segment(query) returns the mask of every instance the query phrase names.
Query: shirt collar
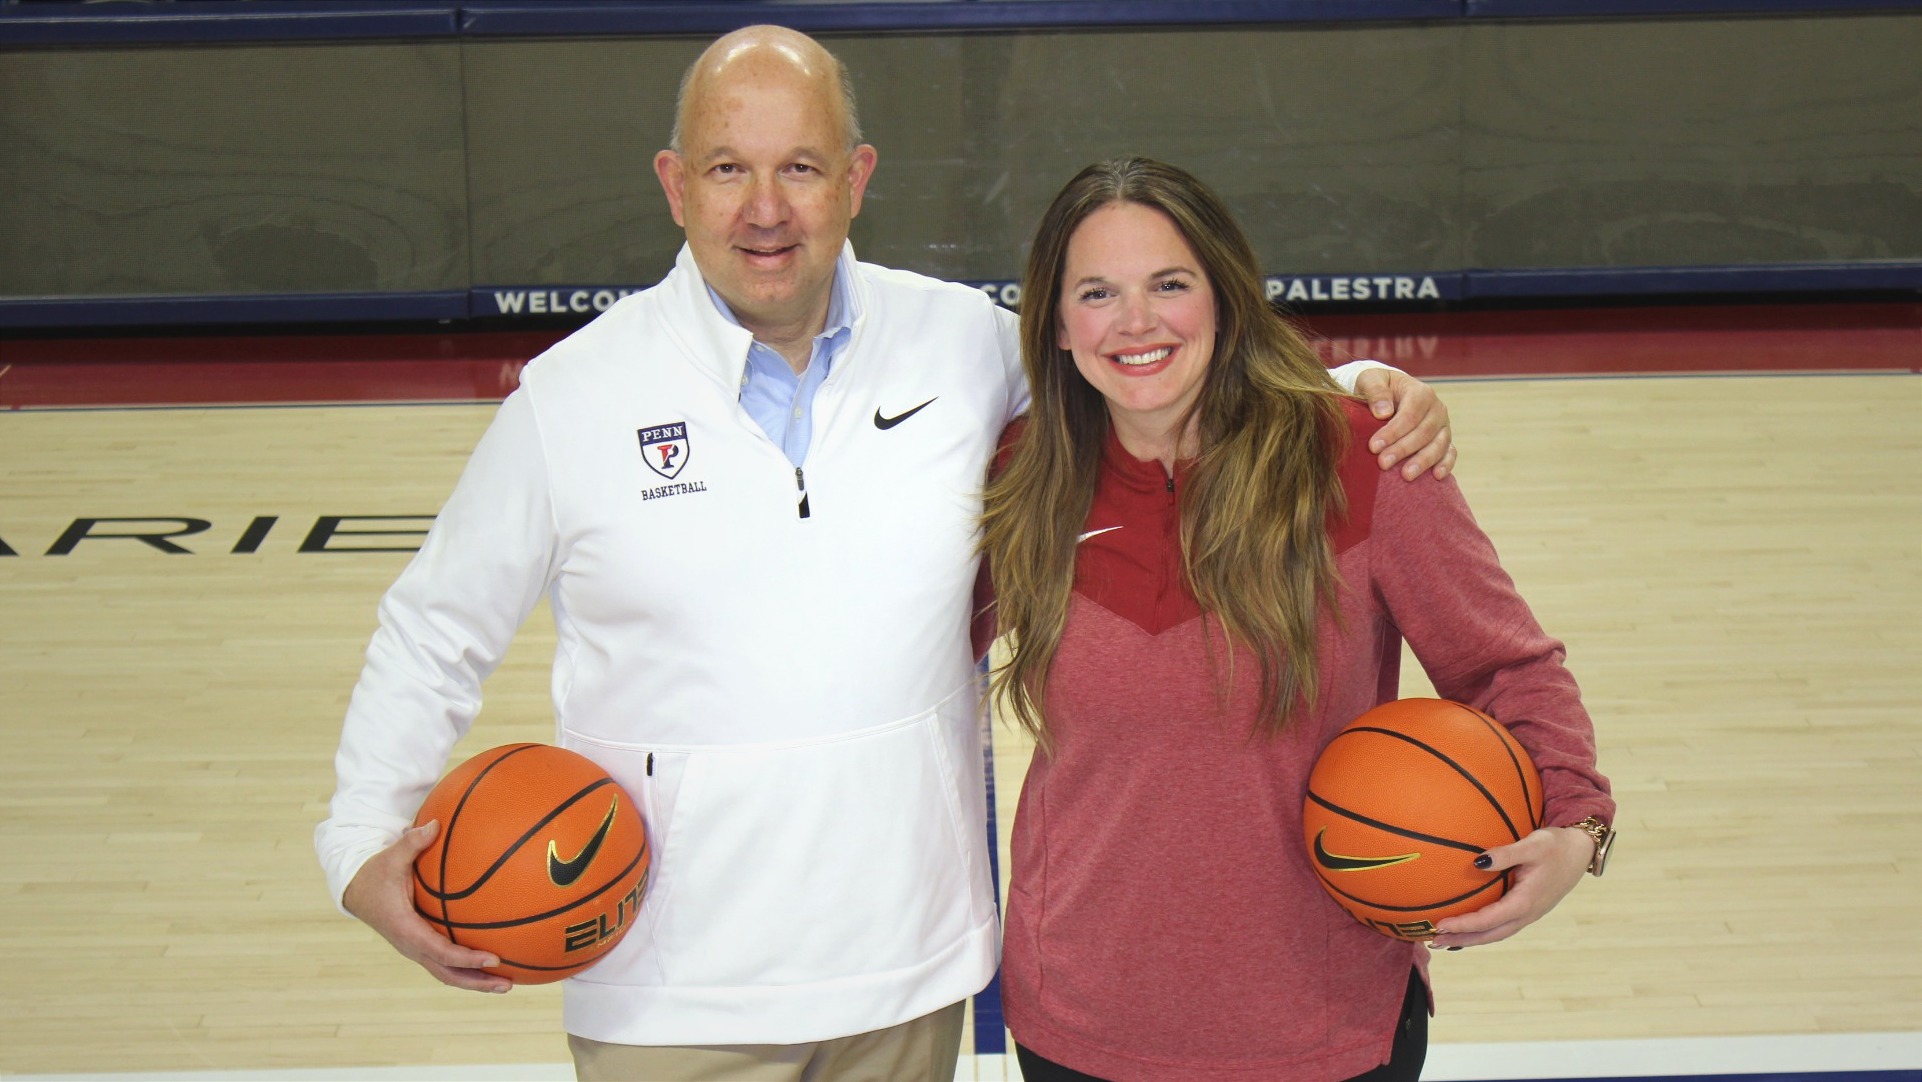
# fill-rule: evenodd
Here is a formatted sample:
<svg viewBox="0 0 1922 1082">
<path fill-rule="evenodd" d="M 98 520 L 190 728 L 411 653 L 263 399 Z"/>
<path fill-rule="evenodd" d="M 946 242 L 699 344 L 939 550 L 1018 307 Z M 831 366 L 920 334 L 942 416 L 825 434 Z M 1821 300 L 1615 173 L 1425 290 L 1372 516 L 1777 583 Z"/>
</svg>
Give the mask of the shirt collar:
<svg viewBox="0 0 1922 1082">
<path fill-rule="evenodd" d="M 1104 459 L 1110 472 L 1127 487 L 1139 492 L 1166 492 L 1170 475 L 1158 459 L 1140 460 L 1125 448 L 1110 422 L 1104 441 Z M 1185 481 L 1195 463 L 1196 459 L 1177 459 L 1174 465 L 1174 479 L 1178 484 Z"/>
<path fill-rule="evenodd" d="M 748 331 L 737 324 L 710 293 L 690 245 L 684 242 L 676 257 L 673 271 L 658 285 L 665 308 L 664 331 L 682 345 L 693 362 L 726 387 L 738 388 L 754 340 Z M 829 341 L 844 352 L 865 321 L 871 291 L 850 244 L 845 242 L 837 264 L 835 289 L 845 299 L 841 317 L 847 325 L 842 337 Z"/>
</svg>

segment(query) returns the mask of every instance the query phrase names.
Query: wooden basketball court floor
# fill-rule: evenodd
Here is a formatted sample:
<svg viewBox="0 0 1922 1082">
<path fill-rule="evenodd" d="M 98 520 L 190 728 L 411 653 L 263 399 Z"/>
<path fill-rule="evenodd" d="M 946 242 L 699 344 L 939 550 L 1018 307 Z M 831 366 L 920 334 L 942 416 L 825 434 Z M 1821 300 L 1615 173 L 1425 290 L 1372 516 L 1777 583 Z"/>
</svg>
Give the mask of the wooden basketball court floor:
<svg viewBox="0 0 1922 1082">
<path fill-rule="evenodd" d="M 1326 318 L 1331 354 L 1374 354 L 1440 382 L 1460 432 L 1460 482 L 1544 624 L 1568 642 L 1621 803 L 1621 838 L 1611 870 L 1513 942 L 1439 956 L 1430 1079 L 1588 1078 L 1693 1074 L 1922 1079 L 1922 426 L 1922 305 L 1859 305 Z M 329 904 L 310 841 L 332 787 L 331 753 L 380 593 L 401 567 L 519 365 L 553 334 L 0 342 L 0 1077 L 187 1078 L 569 1078 L 552 986 L 492 998 L 443 989 Z M 457 756 L 511 740 L 551 738 L 545 673 L 554 638 L 545 612 L 534 616 L 489 686 L 485 710 Z M 992 728 L 1002 846 L 1029 749 L 1007 726 Z M 986 1026 L 965 1043 L 961 1078 L 1016 1078 Z M 1412 662 L 1404 693 L 1427 693 Z"/>
</svg>

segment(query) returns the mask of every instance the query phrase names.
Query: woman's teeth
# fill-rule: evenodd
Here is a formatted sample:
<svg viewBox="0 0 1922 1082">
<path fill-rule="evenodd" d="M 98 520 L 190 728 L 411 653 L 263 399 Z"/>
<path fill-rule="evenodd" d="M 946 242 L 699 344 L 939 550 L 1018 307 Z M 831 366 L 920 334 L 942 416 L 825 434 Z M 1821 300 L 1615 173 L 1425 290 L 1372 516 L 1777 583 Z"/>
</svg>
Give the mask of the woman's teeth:
<svg viewBox="0 0 1922 1082">
<path fill-rule="evenodd" d="M 1163 347 L 1146 353 L 1134 354 L 1118 354 L 1114 356 L 1115 362 L 1127 366 L 1142 366 L 1154 363 L 1167 357 L 1173 350 L 1169 347 Z"/>
</svg>

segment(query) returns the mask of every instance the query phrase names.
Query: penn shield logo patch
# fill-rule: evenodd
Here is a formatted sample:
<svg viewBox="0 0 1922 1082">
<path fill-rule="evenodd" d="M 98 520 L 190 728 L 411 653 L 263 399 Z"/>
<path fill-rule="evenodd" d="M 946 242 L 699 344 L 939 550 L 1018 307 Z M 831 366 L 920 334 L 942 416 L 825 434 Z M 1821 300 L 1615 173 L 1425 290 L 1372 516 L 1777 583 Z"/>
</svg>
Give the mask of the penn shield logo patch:
<svg viewBox="0 0 1922 1082">
<path fill-rule="evenodd" d="M 596 857 L 614 823 L 619 797 L 615 796 L 611 800 L 609 808 L 600 826 L 584 845 L 572 858 L 564 859 L 559 855 L 557 841 L 550 839 L 547 856 L 547 864 L 550 880 L 555 886 L 564 888 L 570 886 L 579 879 Z"/>
<path fill-rule="evenodd" d="M 1373 857 L 1334 854 L 1328 851 L 1324 844 L 1325 830 L 1316 833 L 1313 848 L 1313 855 L 1317 864 L 1325 870 L 1340 872 L 1362 871 L 1403 864 L 1419 859 L 1420 852 L 1391 856 Z"/>
<path fill-rule="evenodd" d="M 677 422 L 638 430 L 639 441 L 644 461 L 656 474 L 672 481 L 684 467 L 690 455 L 690 446 L 685 422 Z"/>
</svg>

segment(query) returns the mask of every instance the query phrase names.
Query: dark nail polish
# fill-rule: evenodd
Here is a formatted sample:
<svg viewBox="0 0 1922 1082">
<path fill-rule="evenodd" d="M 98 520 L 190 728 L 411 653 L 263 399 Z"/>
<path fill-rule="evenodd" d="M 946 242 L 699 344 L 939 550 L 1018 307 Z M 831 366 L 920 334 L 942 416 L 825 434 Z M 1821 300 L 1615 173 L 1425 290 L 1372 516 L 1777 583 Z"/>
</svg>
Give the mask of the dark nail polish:
<svg viewBox="0 0 1922 1082">
<path fill-rule="evenodd" d="M 1464 948 L 1460 946 L 1450 946 L 1444 949 L 1451 951 L 1460 951 Z"/>
<path fill-rule="evenodd" d="M 1490 868 L 1492 864 L 1492 859 L 1488 854 L 1484 853 L 1474 858 L 1473 864 L 1477 869 L 1486 870 Z"/>
</svg>

